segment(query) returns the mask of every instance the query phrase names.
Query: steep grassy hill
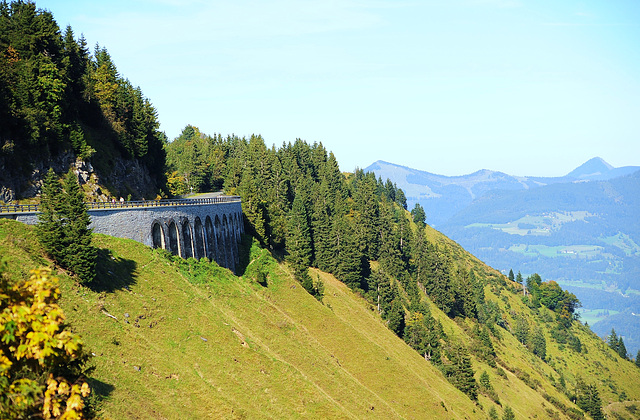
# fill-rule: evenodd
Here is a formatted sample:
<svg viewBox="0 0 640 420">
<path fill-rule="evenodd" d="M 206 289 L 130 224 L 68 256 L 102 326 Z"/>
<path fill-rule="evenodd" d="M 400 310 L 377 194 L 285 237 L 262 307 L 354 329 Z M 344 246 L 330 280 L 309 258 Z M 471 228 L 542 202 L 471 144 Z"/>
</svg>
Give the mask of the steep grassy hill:
<svg viewBox="0 0 640 420">
<path fill-rule="evenodd" d="M 579 353 L 554 342 L 549 334 L 553 323 L 546 308 L 533 313 L 509 287 L 490 286 L 486 288 L 487 300 L 498 303 L 509 325 L 514 325 L 513 317 L 521 315 L 544 330 L 547 341 L 547 364 L 530 352 L 506 329 L 500 329 L 500 339 L 492 338 L 498 362 L 494 368 L 472 355 L 476 378 L 486 371 L 495 392 L 493 399 L 481 394 L 477 405 L 450 384 L 442 373 L 392 333 L 370 305 L 329 274 L 313 270 L 312 277 L 320 276 L 326 288 L 322 304 L 311 296 L 294 280 L 287 267 L 274 260 L 267 251 L 246 240 L 243 275 L 238 277 L 214 264 L 179 261 L 132 241 L 97 235 L 95 242 L 100 248 L 98 282 L 89 289 L 61 274 L 63 295 L 62 306 L 73 329 L 81 334 L 93 354 L 92 386 L 101 395 L 100 414 L 109 418 L 485 418 L 493 406 L 500 415 L 506 406 L 513 408 L 517 418 L 578 417 L 580 412 L 561 389 L 560 377 L 570 395 L 578 375 L 586 382 L 596 384 L 605 406 L 625 395 L 627 400 L 640 400 L 640 369 L 621 359 L 585 327 L 574 324 L 572 329 L 584 346 Z M 10 274 L 17 278 L 25 276 L 28 269 L 46 265 L 31 228 L 12 221 L 0 220 L 0 254 L 9 259 Z M 471 321 L 453 321 L 431 304 L 432 315 L 440 320 L 449 340 L 458 340 L 473 349 Z M 612 406 L 621 418 L 633 418 L 634 402 Z M 474 266 L 481 264 L 457 246 L 456 254 Z M 257 270 L 267 273 L 267 286 L 256 283 Z M 451 242 L 432 230 L 432 238 L 443 243 Z"/>
</svg>

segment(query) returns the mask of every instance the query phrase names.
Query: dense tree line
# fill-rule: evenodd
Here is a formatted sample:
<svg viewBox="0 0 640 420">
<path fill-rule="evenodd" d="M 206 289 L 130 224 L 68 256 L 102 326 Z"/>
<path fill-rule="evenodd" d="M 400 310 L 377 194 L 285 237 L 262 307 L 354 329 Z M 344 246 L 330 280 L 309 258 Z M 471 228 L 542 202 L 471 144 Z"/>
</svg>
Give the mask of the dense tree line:
<svg viewBox="0 0 640 420">
<path fill-rule="evenodd" d="M 209 136 L 188 125 L 178 138 L 166 146 L 168 181 L 174 194 L 221 188 L 227 193 L 241 195 L 247 230 L 265 246 L 288 261 L 295 276 L 306 290 L 317 296 L 319 285 L 310 278 L 307 267 L 316 267 L 334 275 L 373 304 L 390 329 L 430 361 L 441 368 L 447 377 L 473 399 L 477 398 L 477 386 L 466 349 L 454 343 L 448 343 L 440 325 L 432 316 L 425 295 L 449 316 L 471 318 L 493 328 L 498 317 L 491 311 L 498 309 L 484 304 L 484 282 L 472 271 L 457 265 L 449 249 L 428 240 L 422 211 L 407 212 L 405 193 L 389 180 L 384 181 L 371 173 L 357 169 L 347 176 L 341 172 L 334 156 L 320 143 L 309 144 L 301 140 L 269 148 L 261 137 Z M 490 346 L 489 329 L 484 327 L 484 343 Z M 496 357 L 491 347 L 485 351 L 488 358 Z"/>
<path fill-rule="evenodd" d="M 118 156 L 128 159 L 136 159 L 147 166 L 152 177 L 157 175 L 158 186 L 162 184 L 164 157 L 163 144 L 166 137 L 160 131 L 156 111 L 139 87 L 135 87 L 119 74 L 106 48 L 96 45 L 92 56 L 83 36 L 77 38 L 69 25 L 62 33 L 50 12 L 37 8 L 33 2 L 15 1 L 10 3 L 3 1 L 0 5 L 0 158 L 16 160 L 14 165 L 23 164 L 22 170 L 29 170 L 36 160 L 44 161 L 68 150 L 85 159 L 100 151 L 96 158 L 105 160 L 104 166 L 114 165 L 108 160 Z"/>
</svg>

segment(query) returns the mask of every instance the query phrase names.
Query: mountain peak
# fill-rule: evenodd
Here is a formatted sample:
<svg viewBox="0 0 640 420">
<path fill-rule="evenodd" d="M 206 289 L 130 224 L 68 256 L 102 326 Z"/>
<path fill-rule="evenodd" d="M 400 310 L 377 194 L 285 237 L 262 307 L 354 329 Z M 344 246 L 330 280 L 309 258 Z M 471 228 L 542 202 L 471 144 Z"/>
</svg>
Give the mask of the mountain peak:
<svg viewBox="0 0 640 420">
<path fill-rule="evenodd" d="M 583 164 L 569 173 L 567 177 L 578 179 L 589 179 L 598 178 L 606 174 L 611 171 L 615 168 L 599 157 L 594 157 Z"/>
</svg>

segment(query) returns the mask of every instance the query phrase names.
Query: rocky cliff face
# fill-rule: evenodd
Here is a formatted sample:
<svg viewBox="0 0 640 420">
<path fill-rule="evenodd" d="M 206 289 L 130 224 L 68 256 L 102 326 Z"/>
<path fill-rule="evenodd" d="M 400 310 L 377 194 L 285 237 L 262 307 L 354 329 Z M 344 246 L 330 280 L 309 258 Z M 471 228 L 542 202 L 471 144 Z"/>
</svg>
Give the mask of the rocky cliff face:
<svg viewBox="0 0 640 420">
<path fill-rule="evenodd" d="M 79 183 L 86 192 L 88 200 L 99 201 L 108 201 L 112 197 L 126 197 L 131 196 L 132 199 L 150 198 L 157 198 L 158 188 L 145 165 L 136 160 L 118 159 L 108 173 L 99 173 L 89 161 L 84 161 L 69 150 L 50 159 L 36 162 L 18 164 L 15 160 L 17 157 L 9 156 L 0 157 L 0 203 L 9 203 L 38 197 L 41 190 L 43 179 L 50 167 L 58 174 L 63 174 L 71 169 L 77 174 Z"/>
</svg>

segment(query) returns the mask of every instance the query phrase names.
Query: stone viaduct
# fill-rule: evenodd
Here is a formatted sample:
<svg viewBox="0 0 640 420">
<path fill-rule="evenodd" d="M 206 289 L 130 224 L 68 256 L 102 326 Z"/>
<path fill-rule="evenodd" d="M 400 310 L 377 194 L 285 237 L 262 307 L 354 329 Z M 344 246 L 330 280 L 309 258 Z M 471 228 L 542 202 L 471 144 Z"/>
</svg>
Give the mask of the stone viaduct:
<svg viewBox="0 0 640 420">
<path fill-rule="evenodd" d="M 211 198 L 141 201 L 118 203 L 87 203 L 93 231 L 117 237 L 132 239 L 154 248 L 163 248 L 182 258 L 198 258 L 207 257 L 222 266 L 234 271 L 239 261 L 238 246 L 244 227 L 240 197 L 231 196 L 217 196 Z M 0 206 L 0 217 L 11 218 L 24 223 L 34 225 L 38 222 L 36 205 L 19 205 L 17 206 Z"/>
</svg>

